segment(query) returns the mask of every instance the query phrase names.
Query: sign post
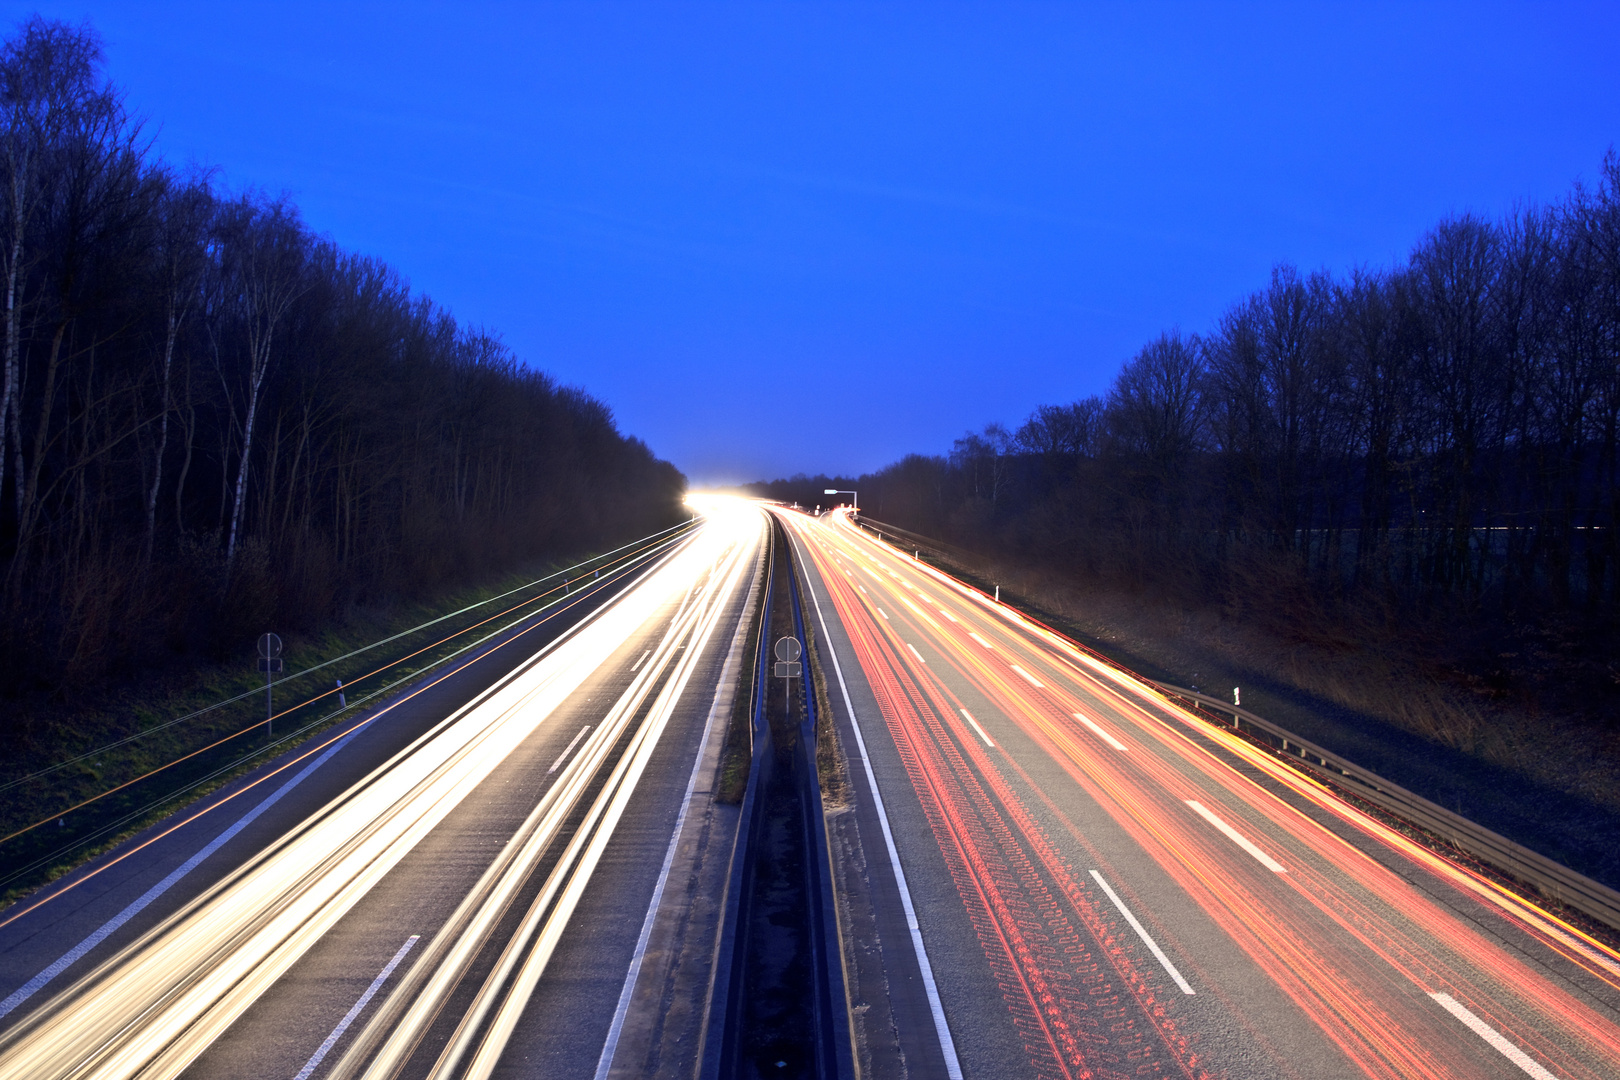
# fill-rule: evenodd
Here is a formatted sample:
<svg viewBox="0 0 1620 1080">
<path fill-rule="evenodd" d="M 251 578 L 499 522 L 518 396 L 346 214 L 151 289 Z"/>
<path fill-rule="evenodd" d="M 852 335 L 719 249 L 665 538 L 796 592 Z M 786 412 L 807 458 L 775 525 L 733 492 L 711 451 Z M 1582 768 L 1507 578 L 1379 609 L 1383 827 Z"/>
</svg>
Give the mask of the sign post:
<svg viewBox="0 0 1620 1080">
<path fill-rule="evenodd" d="M 283 661 L 281 657 L 283 643 L 277 634 L 266 632 L 259 637 L 257 644 L 259 658 L 258 663 L 259 670 L 267 674 L 267 733 L 273 736 L 273 689 L 274 675 L 283 670 Z"/>
<path fill-rule="evenodd" d="M 858 492 L 852 490 L 828 489 L 824 489 L 824 494 L 851 494 L 853 498 L 853 509 L 857 516 L 859 512 L 858 501 Z"/>
<path fill-rule="evenodd" d="M 792 684 L 791 679 L 802 676 L 802 664 L 798 662 L 802 652 L 802 646 L 796 637 L 784 636 L 775 643 L 774 650 L 778 662 L 774 664 L 774 675 L 787 680 L 784 684 L 784 710 L 790 709 L 790 692 Z"/>
</svg>

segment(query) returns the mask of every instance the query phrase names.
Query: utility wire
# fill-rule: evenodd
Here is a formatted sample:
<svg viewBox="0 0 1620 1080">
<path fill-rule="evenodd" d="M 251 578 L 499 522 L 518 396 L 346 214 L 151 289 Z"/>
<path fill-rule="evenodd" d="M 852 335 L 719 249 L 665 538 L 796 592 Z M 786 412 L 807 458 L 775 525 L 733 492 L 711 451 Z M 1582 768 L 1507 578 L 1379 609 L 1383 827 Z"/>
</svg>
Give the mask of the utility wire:
<svg viewBox="0 0 1620 1080">
<path fill-rule="evenodd" d="M 156 809 L 213 780 L 225 775 L 244 764 L 298 738 L 317 727 L 351 709 L 355 709 L 424 674 L 500 636 L 533 615 L 526 614 L 416 671 L 408 674 L 359 698 L 346 709 L 340 708 L 312 721 L 300 728 L 265 746 L 254 750 L 196 780 L 179 787 L 115 821 L 103 826 L 87 836 L 77 838 L 72 842 L 12 872 L 0 880 L 0 886 L 6 885 L 75 850 L 82 848 L 138 819 Z M 550 613 L 533 624 L 537 627 L 595 594 L 599 588 L 569 595 L 573 603 Z M 92 799 L 60 814 L 56 814 L 0 840 L 2 843 L 96 800 Z M 645 554 L 649 559 L 660 548 L 679 538 L 671 537 L 651 547 Z M 593 585 L 606 586 L 612 583 L 615 577 L 601 580 L 593 579 Z M 628 562 L 616 570 L 614 574 L 621 574 L 633 565 Z M 135 779 L 147 779 L 168 765 Z M 216 746 L 234 736 L 211 745 Z M 517 609 L 513 607 L 502 615 Z M 260 721 L 255 727 L 268 721 Z M 118 788 L 102 794 L 110 794 Z"/>
<path fill-rule="evenodd" d="M 330 690 L 323 693 L 282 711 L 264 720 L 257 721 L 253 724 L 221 738 L 207 745 L 157 767 L 107 790 L 100 793 L 75 805 L 53 813 L 29 825 L 19 829 L 3 837 L 0 837 L 0 844 L 2 844 L 49 823 L 50 821 L 59 819 L 67 814 L 77 811 L 119 791 L 138 783 L 183 762 L 220 746 L 232 740 L 257 729 L 258 727 L 271 723 L 275 719 L 289 714 L 303 708 L 312 702 L 328 696 L 336 691 Z M 505 615 L 524 607 L 555 592 L 557 586 L 537 597 L 532 598 L 514 606 L 506 610 L 481 621 L 471 626 L 455 632 L 437 642 L 431 644 L 423 647 L 408 655 L 386 664 L 370 673 L 359 678 L 362 679 L 367 678 L 379 673 L 406 661 L 420 654 L 454 639 L 477 628 L 502 617 Z M 382 688 L 385 690 L 398 685 L 398 684 L 432 669 L 462 653 L 486 641 L 491 637 L 500 634 L 516 623 L 512 623 L 507 626 L 493 632 L 478 641 L 470 643 L 440 659 L 433 662 L 423 668 L 404 676 L 388 687 Z M 639 550 L 624 556 L 619 560 L 623 564 L 615 569 L 614 574 L 620 573 L 626 569 L 636 561 L 648 557 L 659 548 L 674 542 L 680 538 L 677 536 L 670 536 L 663 540 L 654 542 Z M 213 777 L 211 776 L 187 785 L 181 791 L 188 790 L 206 782 Z M 359 699 L 354 703 L 357 707 L 362 701 L 369 700 L 382 690 L 380 690 L 367 695 L 363 698 Z M 254 751 L 241 760 L 248 760 L 257 755 L 261 751 Z M 76 847 L 81 846 L 84 840 L 76 840 L 72 847 Z M 316 670 L 325 665 L 325 664 L 306 669 L 306 672 Z M 591 579 L 593 584 L 605 584 L 599 579 Z M 510 596 L 513 592 L 523 591 L 519 589 L 510 591 L 502 596 Z M 461 610 L 464 612 L 480 605 L 476 604 Z M 357 650 L 348 655 L 352 656 L 364 651 L 365 649 Z M 625 549 L 622 547 L 607 554 L 614 554 Z M 531 614 L 526 614 L 521 618 L 530 618 Z M 662 530 L 661 532 L 666 533 L 672 530 Z M 662 534 L 656 533 L 650 536 L 658 536 Z M 614 580 L 611 575 L 608 582 Z M 334 663 L 335 661 L 327 661 L 327 663 Z M 577 563 L 575 568 L 580 565 L 585 565 Z M 572 582 L 565 582 L 564 585 L 569 584 Z M 375 646 L 366 646 L 367 649 Z M 552 604 L 559 601 L 553 600 Z M 225 768 L 235 767 L 233 766 L 227 766 Z M 395 635 L 396 638 L 402 635 Z M 554 574 L 549 577 L 557 576 Z M 222 704 L 229 703 L 224 701 Z M 651 539 L 651 537 L 642 539 Z M 625 545 L 626 548 L 631 545 Z M 485 601 L 479 604 L 489 602 Z M 442 620 L 433 620 L 436 622 Z M 422 625 L 431 625 L 431 623 Z M 356 683 L 361 680 L 355 680 Z M 337 712 L 331 715 L 337 715 Z M 279 743 L 270 745 L 279 745 Z M 253 692 L 255 695 L 258 691 Z M 307 728 L 300 730 L 307 730 Z"/>
<path fill-rule="evenodd" d="M 654 533 L 526 584 L 477 602 L 287 676 L 279 682 L 285 683 L 334 665 L 483 606 L 506 598 L 619 553 L 660 536 L 693 525 L 693 520 Z M 163 723 L 21 777 L 0 784 L 0 793 L 73 765 L 104 754 L 224 707 L 258 695 L 263 688 L 254 688 Z M 406 657 L 392 663 L 403 662 Z"/>
</svg>

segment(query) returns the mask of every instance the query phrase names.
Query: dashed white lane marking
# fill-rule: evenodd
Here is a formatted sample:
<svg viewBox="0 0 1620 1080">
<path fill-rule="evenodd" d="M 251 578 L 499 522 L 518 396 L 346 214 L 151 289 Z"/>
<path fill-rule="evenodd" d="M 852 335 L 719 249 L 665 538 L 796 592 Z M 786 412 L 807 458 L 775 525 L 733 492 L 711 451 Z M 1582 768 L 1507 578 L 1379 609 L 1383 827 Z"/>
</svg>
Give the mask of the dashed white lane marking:
<svg viewBox="0 0 1620 1080">
<path fill-rule="evenodd" d="M 1429 996 L 1525 1073 L 1540 1080 L 1556 1080 L 1553 1074 L 1530 1057 L 1520 1048 L 1462 1004 L 1445 992 L 1433 992 Z"/>
<path fill-rule="evenodd" d="M 955 623 L 960 622 L 950 612 L 942 607 L 939 613 L 952 622 Z"/>
<path fill-rule="evenodd" d="M 631 672 L 635 672 L 639 667 L 650 655 L 651 650 L 649 649 L 643 653 L 630 670 Z"/>
<path fill-rule="evenodd" d="M 294 1080 L 308 1080 L 325 1057 L 419 939 L 420 935 L 412 935 L 396 953 L 333 1030 L 295 1077 Z"/>
<path fill-rule="evenodd" d="M 1273 872 L 1286 873 L 1286 869 L 1249 840 L 1196 800 L 1186 800 L 1187 805 Z"/>
<path fill-rule="evenodd" d="M 994 743 L 970 713 L 965 709 L 959 710 L 968 723 L 978 735 L 986 744 L 987 746 L 994 747 Z"/>
<path fill-rule="evenodd" d="M 878 614 L 886 620 L 889 620 L 889 616 L 885 613 L 881 607 L 877 607 Z"/>
<path fill-rule="evenodd" d="M 1137 919 L 1098 871 L 1093 869 L 1091 875 L 1168 973 L 1186 995 L 1193 995 L 1195 991 Z"/>
<path fill-rule="evenodd" d="M 548 775 L 554 772 L 563 764 L 580 740 L 590 729 L 591 725 L 585 725 L 569 744 L 547 771 Z"/>
<path fill-rule="evenodd" d="M 994 646 L 975 632 L 970 631 L 969 636 L 986 649 L 994 649 Z"/>
<path fill-rule="evenodd" d="M 1044 684 L 1042 683 L 1034 676 L 1017 664 L 1012 664 L 1010 668 L 1036 688 L 1044 688 Z"/>
<path fill-rule="evenodd" d="M 907 647 L 920 662 L 926 664 L 926 660 L 922 657 L 916 648 L 912 644 L 908 642 Z"/>
<path fill-rule="evenodd" d="M 857 589 L 864 594 L 869 595 L 864 587 L 857 584 Z"/>
<path fill-rule="evenodd" d="M 1127 748 L 1099 725 L 1079 712 L 1071 714 L 1115 749 L 1124 752 Z"/>
</svg>

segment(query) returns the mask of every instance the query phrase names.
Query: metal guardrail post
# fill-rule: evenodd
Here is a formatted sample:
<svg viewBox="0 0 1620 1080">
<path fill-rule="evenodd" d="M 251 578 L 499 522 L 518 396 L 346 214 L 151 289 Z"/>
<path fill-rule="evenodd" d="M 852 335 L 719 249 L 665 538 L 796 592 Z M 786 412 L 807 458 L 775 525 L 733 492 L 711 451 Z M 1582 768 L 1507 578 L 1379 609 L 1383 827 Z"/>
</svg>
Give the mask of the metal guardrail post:
<svg viewBox="0 0 1620 1080">
<path fill-rule="evenodd" d="M 1239 722 L 1280 742 L 1285 757 L 1306 771 L 1320 774 L 1353 794 L 1383 808 L 1440 837 L 1466 853 L 1529 884 L 1548 897 L 1620 930 L 1620 893 L 1615 890 L 1410 791 L 1243 708 L 1214 697 L 1169 684 L 1149 682 L 1168 695 L 1190 701 L 1195 708 L 1232 715 L 1234 729 L 1241 730 Z"/>
</svg>

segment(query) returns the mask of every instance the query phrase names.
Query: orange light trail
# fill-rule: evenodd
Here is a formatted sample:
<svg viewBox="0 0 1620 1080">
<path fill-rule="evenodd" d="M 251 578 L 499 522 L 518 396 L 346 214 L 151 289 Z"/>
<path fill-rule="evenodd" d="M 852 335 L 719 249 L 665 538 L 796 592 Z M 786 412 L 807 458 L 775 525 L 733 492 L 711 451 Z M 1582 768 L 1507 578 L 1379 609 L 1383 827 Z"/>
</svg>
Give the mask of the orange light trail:
<svg viewBox="0 0 1620 1080">
<path fill-rule="evenodd" d="M 824 574 L 907 770 L 1038 1075 L 1068 1077 L 1119 1074 L 1128 1062 L 1134 1076 L 1207 1076 L 1189 1042 L 1166 1013 L 1143 969 L 1137 940 L 1116 933 L 974 740 L 960 738 L 956 712 L 929 678 L 915 678 L 902 659 L 902 645 L 870 618 L 853 619 L 846 613 L 860 603 L 839 577 Z M 1081 935 L 1082 926 L 1102 947 L 1094 951 Z"/>
<path fill-rule="evenodd" d="M 1482 931 L 1482 917 L 1499 914 L 1619 989 L 1620 957 L 1528 903 L 1411 841 L 1250 744 L 1198 721 L 1145 685 L 1098 662 L 1042 626 L 994 608 L 988 599 L 924 565 L 939 600 L 893 567 L 920 568 L 845 524 L 831 527 L 789 517 L 817 565 L 978 933 L 1038 1068 L 1049 1075 L 1080 1076 L 1114 1067 L 1099 1055 L 1119 1050 L 1117 1027 L 1103 1046 L 1088 1040 L 1088 1001 L 1104 986 L 1116 1013 L 1136 1025 L 1143 1075 L 1203 1074 L 1197 1054 L 1153 994 L 1154 969 L 1105 913 L 1023 806 L 1009 779 L 1034 794 L 1097 865 L 1108 868 L 1058 797 L 1032 779 L 1000 738 L 992 751 L 963 726 L 964 704 L 946 683 L 970 687 L 1057 764 L 1217 925 L 1360 1072 L 1372 1078 L 1478 1076 L 1481 1060 L 1505 1060 L 1430 998 L 1448 995 L 1553 1074 L 1581 1078 L 1611 1075 L 1620 1058 L 1620 1029 L 1548 971 Z M 1385 850 L 1382 862 L 1286 798 L 1238 771 L 1209 742 Z M 850 587 L 828 561 L 835 535 L 839 552 L 905 607 Z M 903 651 L 924 642 L 940 655 L 933 667 L 909 663 Z M 1083 925 L 1103 947 L 1098 956 L 1074 934 Z M 1235 835 L 1232 840 L 1196 810 L 1195 802 Z M 1059 950 L 1034 948 L 1041 935 L 1065 945 Z M 888 603 L 893 620 L 872 617 L 879 603 Z"/>
</svg>

